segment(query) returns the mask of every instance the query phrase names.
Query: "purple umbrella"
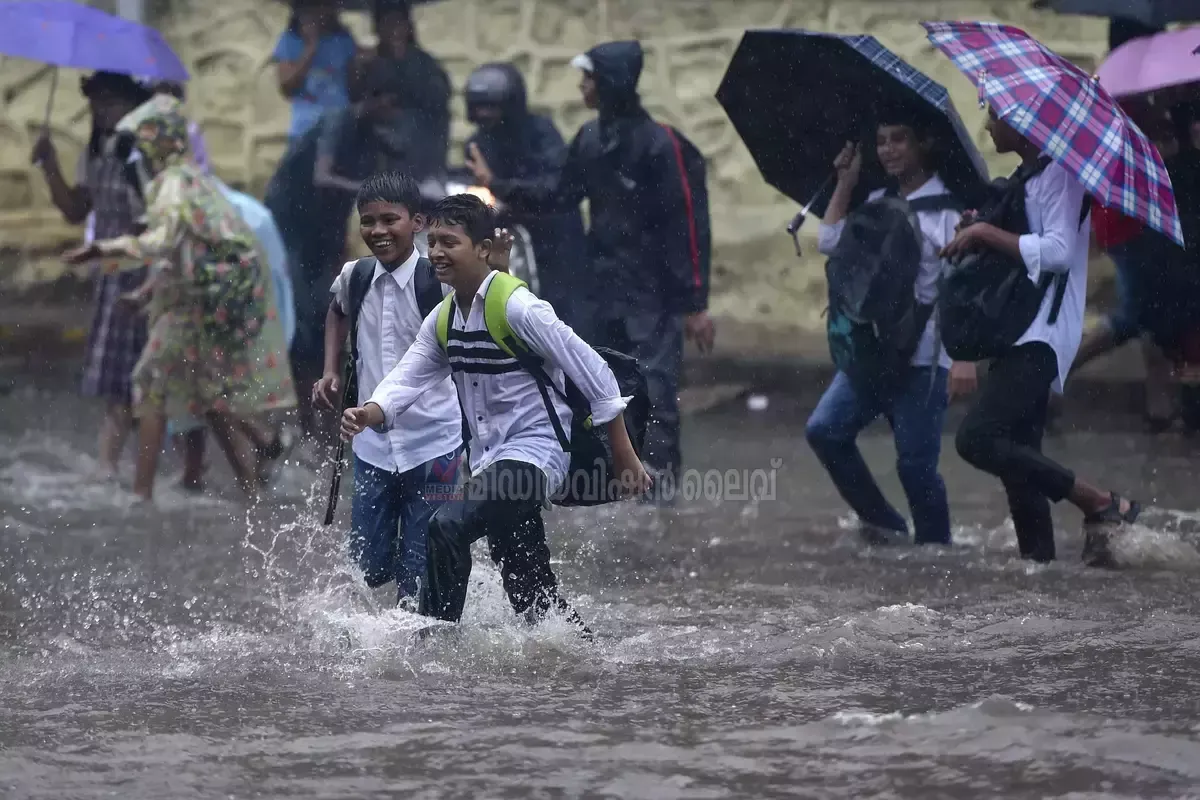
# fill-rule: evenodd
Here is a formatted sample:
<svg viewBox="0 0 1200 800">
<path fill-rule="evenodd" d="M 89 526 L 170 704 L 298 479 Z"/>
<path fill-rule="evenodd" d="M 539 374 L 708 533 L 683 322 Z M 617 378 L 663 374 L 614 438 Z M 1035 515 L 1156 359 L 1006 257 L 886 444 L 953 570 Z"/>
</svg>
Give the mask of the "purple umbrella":
<svg viewBox="0 0 1200 800">
<path fill-rule="evenodd" d="M 153 29 L 68 0 L 12 0 L 0 3 L 0 54 L 46 63 L 54 66 L 113 72 L 169 81 L 186 81 L 189 75 L 183 64 L 158 32 Z M 47 128 L 59 73 L 55 69 L 45 115 Z"/>
<path fill-rule="evenodd" d="M 60 67 L 107 71 L 172 81 L 186 81 L 189 76 L 183 64 L 158 32 L 151 28 L 68 0 L 14 0 L 0 3 L 0 54 L 37 61 Z"/>
</svg>

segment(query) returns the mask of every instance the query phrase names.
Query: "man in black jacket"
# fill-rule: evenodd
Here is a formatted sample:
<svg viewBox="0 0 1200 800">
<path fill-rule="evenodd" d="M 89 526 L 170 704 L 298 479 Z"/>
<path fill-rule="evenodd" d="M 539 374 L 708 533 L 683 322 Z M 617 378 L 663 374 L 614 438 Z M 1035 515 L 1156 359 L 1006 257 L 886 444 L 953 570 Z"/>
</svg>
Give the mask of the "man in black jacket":
<svg viewBox="0 0 1200 800">
<path fill-rule="evenodd" d="M 497 197 L 514 208 L 576 207 L 585 197 L 589 202 L 591 224 L 587 236 L 590 291 L 580 290 L 591 311 L 582 313 L 584 338 L 594 345 L 607 346 L 636 357 L 647 379 L 652 408 L 644 459 L 655 472 L 659 497 L 666 500 L 677 480 L 680 465 L 678 387 L 685 331 L 703 350 L 712 347 L 713 325 L 707 314 L 708 276 L 691 254 L 690 204 L 677 143 L 669 131 L 651 118 L 642 105 L 636 88 L 643 65 L 643 50 L 637 41 L 600 44 L 571 62 L 584 73 L 580 86 L 586 105 L 598 112 L 598 118 L 583 125 L 570 146 L 560 171 L 546 178 L 500 180 L 479 157 L 470 162 L 478 180 L 487 180 Z"/>
</svg>

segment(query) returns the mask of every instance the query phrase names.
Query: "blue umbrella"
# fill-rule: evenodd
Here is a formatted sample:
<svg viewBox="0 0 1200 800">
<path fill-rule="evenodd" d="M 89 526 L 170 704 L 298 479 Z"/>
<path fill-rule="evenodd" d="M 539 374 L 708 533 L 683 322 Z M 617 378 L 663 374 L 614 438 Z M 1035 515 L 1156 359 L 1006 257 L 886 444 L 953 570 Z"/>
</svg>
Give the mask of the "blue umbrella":
<svg viewBox="0 0 1200 800">
<path fill-rule="evenodd" d="M 793 233 L 808 212 L 823 213 L 833 186 L 832 162 L 847 140 L 873 142 L 878 110 L 901 104 L 926 120 L 942 146 L 941 177 L 968 207 L 979 201 L 988 177 L 987 168 L 945 88 L 899 58 L 871 36 L 830 34 L 800 30 L 762 30 L 745 32 L 716 94 L 767 182 L 805 206 L 790 229 Z M 862 190 L 883 185 L 884 176 L 880 167 L 867 158 Z"/>
<path fill-rule="evenodd" d="M 53 66 L 113 72 L 169 81 L 186 81 L 189 76 L 183 64 L 158 32 L 151 28 L 69 0 L 14 0 L 0 3 L 0 54 L 42 62 Z M 48 99 L 44 127 L 48 127 L 58 76 L 55 68 Z"/>
<path fill-rule="evenodd" d="M 15 0 L 0 3 L 0 54 L 37 61 L 60 67 L 107 71 L 176 82 L 186 81 L 189 76 L 184 65 L 159 33 L 151 28 L 69 0 Z"/>
</svg>

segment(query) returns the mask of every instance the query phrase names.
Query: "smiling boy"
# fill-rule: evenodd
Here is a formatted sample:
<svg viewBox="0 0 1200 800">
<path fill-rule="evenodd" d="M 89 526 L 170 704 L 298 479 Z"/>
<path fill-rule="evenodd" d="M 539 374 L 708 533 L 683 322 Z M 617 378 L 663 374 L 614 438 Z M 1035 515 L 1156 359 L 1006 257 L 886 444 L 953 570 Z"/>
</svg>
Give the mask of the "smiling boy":
<svg viewBox="0 0 1200 800">
<path fill-rule="evenodd" d="M 367 178 L 357 196 L 361 235 L 374 257 L 346 263 L 332 287 L 325 332 L 324 375 L 313 387 L 313 403 L 332 409 L 342 388 L 340 363 L 343 343 L 352 331 L 351 354 L 357 378 L 357 403 L 366 399 L 406 354 L 427 314 L 440 303 L 448 289 L 439 283 L 430 262 L 418 255 L 413 238 L 424 225 L 419 188 L 413 178 L 398 172 L 382 172 Z M 429 382 L 422 393 L 386 433 L 367 431 L 353 442 L 355 468 L 350 549 L 371 587 L 397 582 L 398 602 L 414 608 L 425 565 L 426 531 L 435 507 L 424 495 L 431 477 L 452 474 L 462 446 L 461 412 L 449 378 Z"/>
<path fill-rule="evenodd" d="M 443 312 L 427 316 L 410 350 L 361 407 L 345 410 L 341 425 L 343 437 L 360 437 L 374 428 L 393 430 L 414 403 L 453 376 L 469 424 L 472 479 L 461 502 L 444 506 L 430 525 L 427 570 L 421 598 L 421 613 L 454 622 L 461 618 L 471 569 L 470 544 L 485 536 L 514 610 L 533 624 L 557 608 L 586 635 L 591 634 L 559 594 L 541 516 L 544 503 L 563 483 L 570 465 L 549 415 L 555 413 L 563 430 L 571 430 L 572 411 L 559 397 L 568 376 L 589 403 L 594 424 L 607 424 L 615 470 L 631 493 L 645 492 L 651 482 L 629 439 L 622 414 L 629 400 L 621 397 L 616 378 L 605 360 L 556 317 L 552 306 L 488 267 L 495 213 L 476 197 L 458 194 L 441 201 L 431 214 L 430 255 L 439 279 L 455 290 L 445 319 L 447 347 L 440 345 L 438 328 Z M 545 362 L 545 369 L 558 391 L 550 392 L 498 344 L 494 336 L 500 323 Z M 486 299 L 492 290 L 509 292 L 501 311 Z"/>
</svg>

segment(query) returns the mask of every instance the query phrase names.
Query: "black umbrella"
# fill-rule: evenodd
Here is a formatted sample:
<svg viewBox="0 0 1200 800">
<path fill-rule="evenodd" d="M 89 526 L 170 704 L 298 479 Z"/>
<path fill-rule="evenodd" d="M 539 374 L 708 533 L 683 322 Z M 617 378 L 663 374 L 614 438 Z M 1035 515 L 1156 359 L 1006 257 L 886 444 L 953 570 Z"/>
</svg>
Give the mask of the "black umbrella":
<svg viewBox="0 0 1200 800">
<path fill-rule="evenodd" d="M 1151 27 L 1162 27 L 1174 22 L 1200 20 L 1200 1 L 1196 0 L 1035 0 L 1033 7 L 1039 9 L 1052 9 L 1060 13 L 1130 19 Z"/>
<path fill-rule="evenodd" d="M 880 108 L 901 105 L 926 118 L 944 153 L 939 172 L 946 185 L 969 207 L 977 207 L 987 180 L 987 168 L 944 88 L 883 47 L 874 37 L 862 35 L 845 36 L 798 30 L 746 31 L 716 94 L 767 182 L 804 206 L 794 226 L 810 211 L 823 214 L 833 187 L 832 162 L 847 141 L 867 142 L 863 155 L 873 156 L 877 112 Z M 863 190 L 883 186 L 885 178 L 875 158 L 864 158 Z"/>
</svg>

